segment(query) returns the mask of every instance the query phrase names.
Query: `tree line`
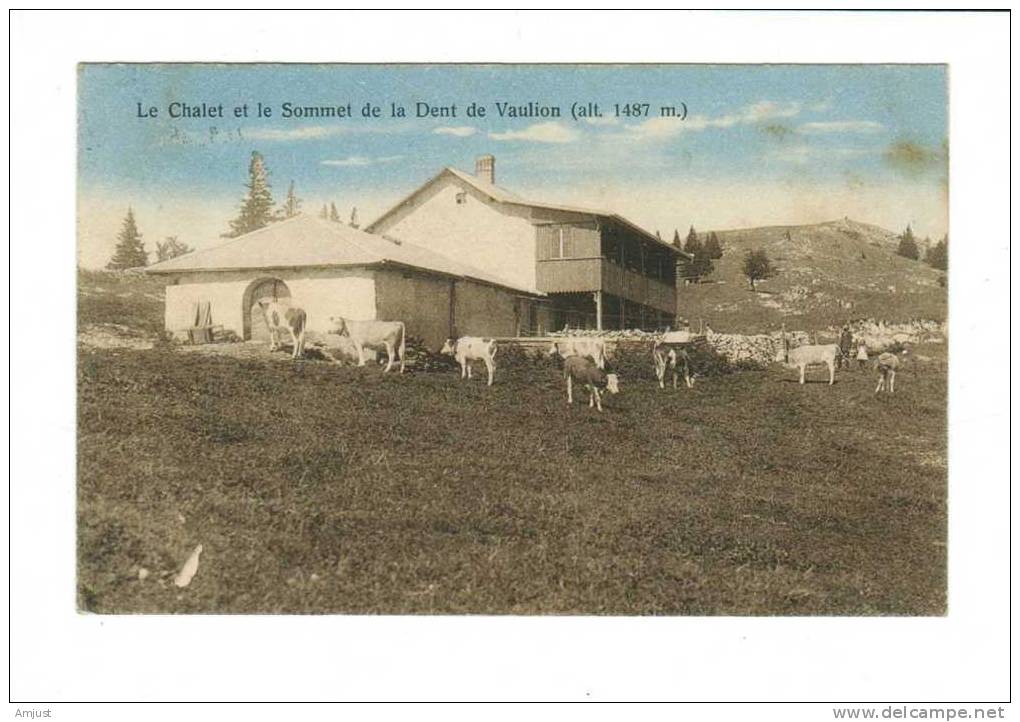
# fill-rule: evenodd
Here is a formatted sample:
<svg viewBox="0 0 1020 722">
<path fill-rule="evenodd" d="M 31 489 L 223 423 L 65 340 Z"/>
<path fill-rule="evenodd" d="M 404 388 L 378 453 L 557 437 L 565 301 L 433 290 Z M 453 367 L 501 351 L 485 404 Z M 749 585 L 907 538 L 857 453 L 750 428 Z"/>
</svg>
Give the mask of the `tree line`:
<svg viewBox="0 0 1020 722">
<path fill-rule="evenodd" d="M 945 234 L 941 240 L 932 245 L 930 238 L 926 237 L 923 242 L 925 249 L 923 261 L 935 269 L 944 271 L 948 270 L 948 234 Z M 912 260 L 921 260 L 921 252 L 911 227 L 908 223 L 906 230 L 898 236 L 899 241 L 896 254 Z"/>
<path fill-rule="evenodd" d="M 296 194 L 294 180 L 290 182 L 286 198 L 278 208 L 274 201 L 269 180 L 269 171 L 261 154 L 253 150 L 249 164 L 247 189 L 236 217 L 229 221 L 229 230 L 220 235 L 226 238 L 233 238 L 266 227 L 272 223 L 294 217 L 300 213 L 302 201 Z M 148 265 L 149 257 L 139 232 L 133 209 L 129 207 L 117 237 L 117 244 L 107 267 L 112 270 L 135 268 Z M 164 261 L 195 250 L 179 240 L 177 236 L 168 236 L 165 240 L 156 242 L 155 262 Z M 328 206 L 323 204 L 319 217 L 343 224 L 335 204 L 331 201 Z M 357 207 L 351 210 L 349 225 L 355 228 L 359 227 Z"/>
</svg>

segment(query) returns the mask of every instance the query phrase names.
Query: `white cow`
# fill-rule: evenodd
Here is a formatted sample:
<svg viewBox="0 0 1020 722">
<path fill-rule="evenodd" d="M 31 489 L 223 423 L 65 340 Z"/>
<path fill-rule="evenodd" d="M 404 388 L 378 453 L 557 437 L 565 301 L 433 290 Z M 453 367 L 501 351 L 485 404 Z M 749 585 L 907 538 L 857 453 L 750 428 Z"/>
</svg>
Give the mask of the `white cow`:
<svg viewBox="0 0 1020 722">
<path fill-rule="evenodd" d="M 687 388 L 692 388 L 694 383 L 690 370 L 690 357 L 685 349 L 676 350 L 657 341 L 653 345 L 653 359 L 656 376 L 659 382 L 660 389 L 664 389 L 666 372 L 671 370 L 673 389 L 677 388 L 678 376 L 682 376 Z"/>
<path fill-rule="evenodd" d="M 404 323 L 399 321 L 351 320 L 338 316 L 330 316 L 330 322 L 332 326 L 330 332 L 350 339 L 357 354 L 358 366 L 365 366 L 365 349 L 386 350 L 388 360 L 384 372 L 391 370 L 395 359 L 399 357 L 400 365 L 400 373 L 404 373 L 406 335 Z"/>
<path fill-rule="evenodd" d="M 488 381 L 487 385 L 492 386 L 494 378 L 495 366 L 494 358 L 497 351 L 495 339 L 465 336 L 458 339 L 448 339 L 441 350 L 442 354 L 453 356 L 461 368 L 462 378 L 470 379 L 472 375 L 471 361 L 481 360 L 485 363 L 488 373 Z"/>
<path fill-rule="evenodd" d="M 826 365 L 829 370 L 829 385 L 834 384 L 834 377 L 837 360 L 842 357 L 838 344 L 810 345 L 804 345 L 791 349 L 787 348 L 787 344 L 784 338 L 782 346 L 777 353 L 776 361 L 782 363 L 789 368 L 799 369 L 800 376 L 799 380 L 800 384 L 805 384 L 805 372 L 807 367 L 813 365 Z"/>
<path fill-rule="evenodd" d="M 556 339 L 552 342 L 548 352 L 549 357 L 557 355 L 564 359 L 575 356 L 590 358 L 600 369 L 604 369 L 606 361 L 606 347 L 604 339 L 600 338 L 570 337 Z"/>
<path fill-rule="evenodd" d="M 889 393 L 894 393 L 894 383 L 896 372 L 900 364 L 899 358 L 895 354 L 886 352 L 879 355 L 876 364 L 876 368 L 879 374 L 878 384 L 875 390 L 876 394 L 887 387 Z"/>
<path fill-rule="evenodd" d="M 305 343 L 306 314 L 304 310 L 299 308 L 287 307 L 275 301 L 258 300 L 258 304 L 268 327 L 270 340 L 269 347 L 270 352 L 277 350 L 280 344 L 279 335 L 282 329 L 286 329 L 290 334 L 293 345 L 292 358 L 295 359 L 303 355 Z"/>
</svg>

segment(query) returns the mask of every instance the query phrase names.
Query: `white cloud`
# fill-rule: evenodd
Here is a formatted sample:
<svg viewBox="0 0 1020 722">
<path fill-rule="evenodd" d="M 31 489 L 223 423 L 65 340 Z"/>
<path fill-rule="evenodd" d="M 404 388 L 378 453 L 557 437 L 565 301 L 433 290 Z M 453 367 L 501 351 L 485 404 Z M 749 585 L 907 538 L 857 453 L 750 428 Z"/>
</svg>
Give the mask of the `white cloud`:
<svg viewBox="0 0 1020 722">
<path fill-rule="evenodd" d="M 585 122 L 590 125 L 597 126 L 604 126 L 619 125 L 619 119 L 614 116 L 605 116 L 601 117 L 591 117 L 585 118 Z"/>
<path fill-rule="evenodd" d="M 432 132 L 435 134 L 448 135 L 458 137 L 465 137 L 473 135 L 478 132 L 476 128 L 469 126 L 444 126 L 435 128 Z"/>
<path fill-rule="evenodd" d="M 535 124 L 519 131 L 490 132 L 489 137 L 494 140 L 515 140 L 545 143 L 568 143 L 576 141 L 581 137 L 579 132 L 560 123 L 555 121 Z"/>
<path fill-rule="evenodd" d="M 793 117 L 799 114 L 801 110 L 801 104 L 796 102 L 777 103 L 772 101 L 761 101 L 744 108 L 741 114 L 741 122 L 752 123 L 778 118 L 786 118 Z"/>
<path fill-rule="evenodd" d="M 346 125 L 342 123 L 330 125 L 298 126 L 286 128 L 278 128 L 266 127 L 241 130 L 239 139 L 247 139 L 261 141 L 297 141 L 314 140 L 344 135 L 359 134 L 382 134 L 387 135 L 407 132 L 414 129 L 411 123 L 393 123 L 385 125 Z"/>
<path fill-rule="evenodd" d="M 874 153 L 873 150 L 857 148 L 825 148 L 808 145 L 797 145 L 771 149 L 765 156 L 766 159 L 785 163 L 802 164 L 821 159 L 826 160 L 860 157 Z"/>
<path fill-rule="evenodd" d="M 816 102 L 808 106 L 808 110 L 812 112 L 822 113 L 831 109 L 833 104 L 832 99 L 827 99 L 822 101 Z"/>
<path fill-rule="evenodd" d="M 739 125 L 754 124 L 774 119 L 794 117 L 801 112 L 801 104 L 796 102 L 780 103 L 766 100 L 746 106 L 735 112 L 713 117 L 702 115 L 691 115 L 685 120 L 668 117 L 653 117 L 639 124 L 625 126 L 633 139 L 659 139 L 671 137 L 687 132 L 699 132 L 708 129 L 721 129 Z"/>
<path fill-rule="evenodd" d="M 363 156 L 352 156 L 342 159 L 328 159 L 320 161 L 321 165 L 336 167 L 362 167 L 398 161 L 404 157 L 401 155 L 371 158 Z"/>
<path fill-rule="evenodd" d="M 880 123 L 873 121 L 862 120 L 851 121 L 808 122 L 798 127 L 798 131 L 805 133 L 875 133 L 880 131 L 884 128 Z"/>
<path fill-rule="evenodd" d="M 312 140 L 344 134 L 351 131 L 346 126 L 304 126 L 284 129 L 278 128 L 258 128 L 242 131 L 243 135 L 249 139 L 255 140 L 268 141 Z"/>
</svg>

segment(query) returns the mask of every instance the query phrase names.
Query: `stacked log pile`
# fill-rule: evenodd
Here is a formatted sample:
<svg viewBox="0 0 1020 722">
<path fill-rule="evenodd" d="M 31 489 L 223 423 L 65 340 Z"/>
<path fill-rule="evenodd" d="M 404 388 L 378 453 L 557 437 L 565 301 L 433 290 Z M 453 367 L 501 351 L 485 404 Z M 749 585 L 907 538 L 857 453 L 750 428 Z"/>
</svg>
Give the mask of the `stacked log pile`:
<svg viewBox="0 0 1020 722">
<path fill-rule="evenodd" d="M 772 363 L 782 346 L 782 333 L 750 335 L 714 333 L 710 330 L 706 337 L 707 344 L 717 353 L 725 358 L 729 363 L 739 366 L 747 366 L 763 368 Z M 805 332 L 786 332 L 791 347 L 813 343 L 813 339 Z"/>
</svg>

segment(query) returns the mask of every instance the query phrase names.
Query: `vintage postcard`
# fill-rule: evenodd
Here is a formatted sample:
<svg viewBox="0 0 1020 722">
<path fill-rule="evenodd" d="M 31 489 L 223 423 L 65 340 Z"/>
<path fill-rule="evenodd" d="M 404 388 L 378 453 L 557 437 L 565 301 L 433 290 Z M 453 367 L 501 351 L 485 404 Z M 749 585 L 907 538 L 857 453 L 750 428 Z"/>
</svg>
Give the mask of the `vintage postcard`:
<svg viewBox="0 0 1020 722">
<path fill-rule="evenodd" d="M 939 616 L 947 614 L 948 68 L 944 65 L 577 65 L 85 64 L 78 65 L 77 605 L 90 613 Z"/>
</svg>

